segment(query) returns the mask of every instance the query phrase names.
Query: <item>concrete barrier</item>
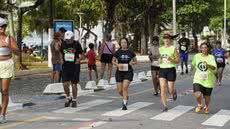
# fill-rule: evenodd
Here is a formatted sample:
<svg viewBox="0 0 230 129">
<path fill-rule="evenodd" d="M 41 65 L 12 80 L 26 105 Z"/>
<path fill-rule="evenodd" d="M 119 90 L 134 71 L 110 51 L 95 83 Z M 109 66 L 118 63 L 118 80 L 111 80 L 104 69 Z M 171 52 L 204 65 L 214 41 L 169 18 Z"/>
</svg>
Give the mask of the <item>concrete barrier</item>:
<svg viewBox="0 0 230 129">
<path fill-rule="evenodd" d="M 114 85 L 110 85 L 108 81 L 109 80 L 102 79 L 100 80 L 99 81 L 97 85 L 98 88 L 103 89 L 107 89 L 114 88 Z"/>
<path fill-rule="evenodd" d="M 139 73 L 138 74 L 138 79 L 142 81 L 145 81 L 149 79 L 147 78 L 145 72 L 141 72 Z"/>
<path fill-rule="evenodd" d="M 18 110 L 23 108 L 23 103 L 14 103 L 9 95 L 9 101 L 7 110 L 9 111 L 13 111 Z M 2 95 L 0 91 L 0 106 L 2 103 Z"/>
<path fill-rule="evenodd" d="M 110 85 L 112 85 L 116 84 L 116 80 L 115 77 L 112 77 L 110 80 Z"/>
<path fill-rule="evenodd" d="M 152 74 L 150 70 L 147 72 L 147 77 L 152 77 Z"/>
<path fill-rule="evenodd" d="M 150 61 L 148 55 L 144 55 L 142 56 L 136 56 L 137 60 L 137 62 L 149 62 Z"/>
<path fill-rule="evenodd" d="M 48 84 L 44 91 L 43 90 L 43 94 L 63 94 L 64 92 L 63 83 L 55 83 L 51 84 Z M 80 95 L 84 95 L 89 93 L 93 93 L 93 90 L 82 90 L 81 86 L 79 84 L 77 85 L 78 89 L 78 96 Z M 72 93 L 72 86 L 69 86 L 70 89 L 70 93 Z"/>
<path fill-rule="evenodd" d="M 98 88 L 95 81 L 88 81 L 85 87 L 87 89 L 98 89 Z"/>
</svg>

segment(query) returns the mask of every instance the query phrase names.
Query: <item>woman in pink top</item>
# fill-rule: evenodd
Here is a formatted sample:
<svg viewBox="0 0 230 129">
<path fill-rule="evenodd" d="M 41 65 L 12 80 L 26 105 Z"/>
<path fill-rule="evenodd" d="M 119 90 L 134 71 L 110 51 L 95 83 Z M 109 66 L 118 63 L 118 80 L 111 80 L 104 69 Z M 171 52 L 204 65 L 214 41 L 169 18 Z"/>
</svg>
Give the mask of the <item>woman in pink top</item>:
<svg viewBox="0 0 230 129">
<path fill-rule="evenodd" d="M 103 43 L 101 47 L 100 48 L 100 52 L 99 52 L 101 56 L 101 72 L 100 76 L 102 80 L 104 77 L 104 73 L 106 65 L 106 64 L 108 65 L 107 76 L 109 82 L 110 82 L 112 70 L 112 61 L 113 55 L 115 51 L 115 46 L 116 45 L 112 44 L 111 39 L 112 38 L 111 34 L 107 34 L 106 37 L 106 41 L 104 42 Z"/>
</svg>

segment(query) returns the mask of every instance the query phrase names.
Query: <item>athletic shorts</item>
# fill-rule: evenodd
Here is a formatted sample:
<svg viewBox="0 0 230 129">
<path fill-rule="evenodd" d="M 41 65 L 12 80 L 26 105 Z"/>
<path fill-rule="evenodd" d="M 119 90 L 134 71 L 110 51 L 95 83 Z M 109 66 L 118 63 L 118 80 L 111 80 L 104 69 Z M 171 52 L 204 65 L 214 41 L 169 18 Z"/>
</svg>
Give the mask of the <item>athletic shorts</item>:
<svg viewBox="0 0 230 129">
<path fill-rule="evenodd" d="M 101 57 L 101 61 L 102 63 L 106 63 L 111 64 L 112 63 L 113 55 L 111 54 L 102 54 Z"/>
<path fill-rule="evenodd" d="M 62 71 L 62 65 L 60 64 L 53 64 L 53 71 L 60 71 L 58 72 Z"/>
<path fill-rule="evenodd" d="M 96 70 L 96 64 L 88 64 L 88 69 L 91 70 Z"/>
<path fill-rule="evenodd" d="M 217 68 L 225 68 L 225 63 L 217 63 Z"/>
<path fill-rule="evenodd" d="M 181 52 L 180 55 L 180 60 L 186 62 L 188 62 L 188 53 L 185 53 Z"/>
<path fill-rule="evenodd" d="M 160 67 L 158 66 L 151 66 L 151 70 L 154 71 L 159 71 L 160 69 Z"/>
<path fill-rule="evenodd" d="M 122 81 L 127 80 L 132 81 L 133 79 L 134 74 L 133 73 L 132 71 L 125 72 L 119 71 L 117 70 L 115 74 L 116 83 L 117 82 L 124 82 Z"/>
<path fill-rule="evenodd" d="M 163 78 L 169 81 L 176 81 L 176 68 L 160 68 L 159 73 L 159 78 Z"/>
<path fill-rule="evenodd" d="M 80 70 L 80 64 L 73 64 L 69 65 L 71 64 L 66 65 L 68 64 L 63 64 L 62 69 L 62 80 L 63 82 L 70 81 L 74 84 L 78 83 L 79 82 Z"/>
<path fill-rule="evenodd" d="M 205 96 L 210 96 L 212 92 L 212 89 L 214 88 L 207 88 L 201 85 L 202 84 L 194 83 L 193 86 L 193 91 L 194 93 L 198 91 L 199 91 Z"/>
</svg>

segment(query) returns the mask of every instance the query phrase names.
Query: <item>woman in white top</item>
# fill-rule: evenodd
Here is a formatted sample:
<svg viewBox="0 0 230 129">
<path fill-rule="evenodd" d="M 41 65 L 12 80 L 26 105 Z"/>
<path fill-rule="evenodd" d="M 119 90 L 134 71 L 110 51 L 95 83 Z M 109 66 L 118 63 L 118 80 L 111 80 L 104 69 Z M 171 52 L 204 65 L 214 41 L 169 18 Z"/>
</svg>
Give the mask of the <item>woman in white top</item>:
<svg viewBox="0 0 230 129">
<path fill-rule="evenodd" d="M 8 104 L 9 98 L 8 92 L 11 79 L 14 75 L 14 62 L 12 58 L 12 52 L 13 52 L 18 55 L 19 53 L 19 49 L 15 40 L 11 37 L 6 35 L 5 31 L 6 31 L 7 24 L 7 20 L 0 17 L 0 72 L 1 86 L 2 100 L 2 104 L 0 107 L 0 123 L 5 123 L 6 121 L 6 117 L 5 117 Z"/>
</svg>

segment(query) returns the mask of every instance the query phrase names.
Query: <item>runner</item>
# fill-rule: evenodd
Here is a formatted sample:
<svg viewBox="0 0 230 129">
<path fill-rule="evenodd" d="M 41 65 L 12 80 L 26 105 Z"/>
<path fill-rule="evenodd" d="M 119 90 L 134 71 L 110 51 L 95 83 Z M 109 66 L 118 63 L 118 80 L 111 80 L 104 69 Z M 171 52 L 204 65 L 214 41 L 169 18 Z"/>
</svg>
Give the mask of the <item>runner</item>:
<svg viewBox="0 0 230 129">
<path fill-rule="evenodd" d="M 52 78 L 52 82 L 58 82 L 60 79 L 60 73 L 62 69 L 62 62 L 63 64 L 61 49 L 62 40 L 61 39 L 61 34 L 59 32 L 55 32 L 54 35 L 54 39 L 51 44 L 50 46 L 51 48 L 52 59 L 51 59 L 53 66 L 53 70 L 51 78 Z"/>
<path fill-rule="evenodd" d="M 101 74 L 100 76 L 102 80 L 104 77 L 104 75 L 106 64 L 108 65 L 107 76 L 109 83 L 110 83 L 111 76 L 112 72 L 112 61 L 113 55 L 115 51 L 115 46 L 116 45 L 112 44 L 111 39 L 112 38 L 111 34 L 107 34 L 106 39 L 106 41 L 102 43 L 101 47 L 100 48 L 100 52 L 99 52 L 101 56 Z"/>
<path fill-rule="evenodd" d="M 96 53 L 94 49 L 94 45 L 95 44 L 91 43 L 89 45 L 90 50 L 87 52 L 88 64 L 89 76 L 89 80 L 92 81 L 92 70 L 96 71 L 95 72 L 96 80 L 97 83 L 98 81 L 98 75 L 96 63 Z"/>
<path fill-rule="evenodd" d="M 194 95 L 196 99 L 198 104 L 196 108 L 195 107 L 195 112 L 201 112 L 202 109 L 201 94 L 203 94 L 205 102 L 204 111 L 204 113 L 208 114 L 209 112 L 209 106 L 211 93 L 214 86 L 215 78 L 216 66 L 217 68 L 214 56 L 210 54 L 208 54 L 209 50 L 208 51 L 209 47 L 206 42 L 204 43 L 202 43 L 200 47 L 201 51 L 201 53 L 196 54 L 193 58 L 192 63 L 193 67 L 192 66 L 192 70 L 195 66 L 196 70 L 193 81 L 193 89 Z"/>
<path fill-rule="evenodd" d="M 117 51 L 116 51 L 113 59 L 113 63 L 116 67 L 117 65 L 117 70 L 115 76 L 117 84 L 117 88 L 119 93 L 123 98 L 122 106 L 122 110 L 127 110 L 128 98 L 128 88 L 130 84 L 130 83 L 133 79 L 133 70 L 132 66 L 136 64 L 137 62 L 135 53 L 129 50 L 128 47 L 128 40 L 127 38 L 123 38 L 120 40 L 120 44 L 121 48 Z"/>
<path fill-rule="evenodd" d="M 179 54 L 174 46 L 172 46 L 172 41 L 173 37 L 169 32 L 165 32 L 163 37 L 164 45 L 164 46 L 159 49 L 161 57 L 160 58 L 160 69 L 159 74 L 160 82 L 161 96 L 161 100 L 164 107 L 163 110 L 163 112 L 168 111 L 167 102 L 167 89 L 168 89 L 170 94 L 171 94 L 174 101 L 177 99 L 177 93 L 175 87 L 174 87 L 176 79 L 176 64 L 180 63 L 179 62 Z"/>
<path fill-rule="evenodd" d="M 225 48 L 224 50 L 221 46 L 221 42 L 219 41 L 217 41 L 216 44 L 216 46 L 213 51 L 213 54 L 215 57 L 217 65 L 217 74 L 216 74 L 218 86 L 221 86 L 222 77 L 225 66 L 225 58 L 227 58 L 227 54 L 225 50 Z"/>
<path fill-rule="evenodd" d="M 72 107 L 77 107 L 77 90 L 78 92 L 77 85 L 78 81 L 79 83 L 80 69 L 80 65 L 81 55 L 83 51 L 81 46 L 79 42 L 75 41 L 74 40 L 74 36 L 73 32 L 69 31 L 68 30 L 65 34 L 65 40 L 62 45 L 61 52 L 62 50 L 63 58 L 64 62 L 62 67 L 63 71 L 62 72 L 62 78 L 64 89 L 66 96 L 65 108 L 66 107 L 68 107 L 72 101 Z M 69 87 L 71 83 L 72 87 L 73 98 L 69 96 L 71 95 L 70 94 Z"/>
<path fill-rule="evenodd" d="M 14 76 L 14 62 L 12 56 L 12 52 L 13 52 L 17 55 L 19 55 L 19 49 L 15 40 L 11 37 L 5 34 L 7 33 L 5 33 L 7 26 L 7 19 L 1 18 L 0 16 L 0 73 L 1 87 L 2 101 L 2 105 L 0 105 L 0 123 L 5 123 L 6 121 L 6 114 L 9 98 L 9 97 L 8 93 L 11 80 Z"/>
<path fill-rule="evenodd" d="M 188 72 L 188 55 L 190 43 L 190 40 L 184 36 L 186 36 L 186 34 L 184 33 L 182 33 L 182 37 L 179 41 L 179 51 L 180 55 L 181 67 L 181 71 L 182 69 L 181 74 L 182 75 L 184 74 L 184 70 L 183 68 L 185 67 L 183 67 L 185 63 L 186 71 L 186 75 Z"/>
<path fill-rule="evenodd" d="M 151 67 L 152 77 L 154 89 L 154 96 L 156 96 L 160 93 L 157 92 L 160 90 L 159 86 L 160 88 L 159 83 L 159 68 L 160 70 L 159 63 L 160 54 L 159 51 L 159 37 L 157 36 L 153 36 L 153 40 L 149 49 L 149 58 L 151 62 Z"/>
</svg>

